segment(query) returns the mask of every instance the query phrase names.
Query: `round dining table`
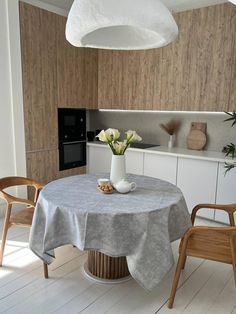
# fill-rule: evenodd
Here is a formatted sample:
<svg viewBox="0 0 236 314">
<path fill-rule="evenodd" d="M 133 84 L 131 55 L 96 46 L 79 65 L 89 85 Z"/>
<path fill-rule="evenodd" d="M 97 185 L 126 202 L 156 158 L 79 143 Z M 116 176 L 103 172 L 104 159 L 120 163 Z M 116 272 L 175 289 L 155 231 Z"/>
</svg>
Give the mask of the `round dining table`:
<svg viewBox="0 0 236 314">
<path fill-rule="evenodd" d="M 116 280 L 121 281 L 126 279 L 130 275 L 145 289 L 150 290 L 157 286 L 174 263 L 171 242 L 181 238 L 191 225 L 190 216 L 182 193 L 179 188 L 168 182 L 150 177 L 138 175 L 127 175 L 127 181 L 137 183 L 136 190 L 126 194 L 121 194 L 115 191 L 111 194 L 103 194 L 97 188 L 97 180 L 102 177 L 109 178 L 109 174 L 87 174 L 62 178 L 51 182 L 44 187 L 40 193 L 34 214 L 30 236 L 30 249 L 49 265 L 55 257 L 54 249 L 62 245 L 71 244 L 84 251 L 88 251 L 88 257 L 84 268 L 87 275 L 98 280 Z"/>
</svg>

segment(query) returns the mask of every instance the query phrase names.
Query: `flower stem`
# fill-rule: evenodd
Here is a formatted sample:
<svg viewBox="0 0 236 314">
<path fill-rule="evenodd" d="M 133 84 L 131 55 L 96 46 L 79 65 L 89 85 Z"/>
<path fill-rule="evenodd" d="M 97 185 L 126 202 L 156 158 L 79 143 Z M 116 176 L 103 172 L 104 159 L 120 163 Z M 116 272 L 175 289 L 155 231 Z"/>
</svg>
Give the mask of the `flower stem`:
<svg viewBox="0 0 236 314">
<path fill-rule="evenodd" d="M 117 155 L 115 150 L 114 147 L 113 147 L 111 142 L 108 142 L 108 144 L 110 147 L 114 155 Z"/>
</svg>

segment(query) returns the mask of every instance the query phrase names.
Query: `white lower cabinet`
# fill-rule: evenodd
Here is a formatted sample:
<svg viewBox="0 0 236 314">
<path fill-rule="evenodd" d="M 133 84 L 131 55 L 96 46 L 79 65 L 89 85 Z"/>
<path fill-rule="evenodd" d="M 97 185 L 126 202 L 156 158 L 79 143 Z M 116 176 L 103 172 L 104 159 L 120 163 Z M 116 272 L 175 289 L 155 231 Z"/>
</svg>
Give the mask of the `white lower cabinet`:
<svg viewBox="0 0 236 314">
<path fill-rule="evenodd" d="M 193 207 L 199 203 L 215 203 L 216 195 L 216 186 L 217 178 L 218 162 L 195 159 L 182 158 L 180 156 L 178 159 L 177 185 L 182 191 L 186 201 L 190 213 L 192 211 Z M 201 209 L 198 213 L 199 216 L 204 217 L 211 219 L 214 219 L 214 210 L 210 209 Z"/>
<path fill-rule="evenodd" d="M 190 213 L 194 206 L 199 203 L 224 204 L 236 203 L 236 174 L 234 170 L 230 171 L 225 175 L 224 162 L 210 161 L 201 159 L 172 156 L 162 154 L 150 153 L 143 151 L 137 151 L 128 149 L 125 154 L 126 158 L 126 172 L 129 173 L 148 176 L 162 179 L 177 185 L 181 190 L 186 200 L 189 211 Z M 88 158 L 88 173 L 110 172 L 112 153 L 109 147 L 104 145 L 87 146 Z M 201 209 L 198 213 L 199 216 L 216 220 L 220 222 L 229 223 L 228 215 L 223 211 L 208 209 Z"/>
<path fill-rule="evenodd" d="M 234 170 L 235 169 L 233 169 L 225 174 L 225 172 L 224 163 L 219 163 L 219 167 L 217 184 L 217 188 L 216 203 L 219 204 L 228 204 L 235 203 L 236 205 L 236 174 Z M 215 220 L 229 224 L 229 218 L 226 212 L 220 210 L 216 210 L 215 216 Z M 235 214 L 235 218 L 236 220 L 236 216 Z"/>
<path fill-rule="evenodd" d="M 176 184 L 177 161 L 177 157 L 175 156 L 158 155 L 158 154 L 145 153 L 144 156 L 144 175 L 157 178 L 168 181 L 169 182 L 173 184 Z"/>
<path fill-rule="evenodd" d="M 111 160 L 112 154 L 111 149 L 105 146 L 90 146 L 88 150 L 88 154 L 87 158 L 88 164 L 88 172 L 91 174 L 103 172 L 110 172 Z"/>
<path fill-rule="evenodd" d="M 143 163 L 144 153 L 140 152 L 127 150 L 125 153 L 126 167 L 126 172 L 129 173 L 133 174 L 142 175 L 143 173 Z"/>
</svg>

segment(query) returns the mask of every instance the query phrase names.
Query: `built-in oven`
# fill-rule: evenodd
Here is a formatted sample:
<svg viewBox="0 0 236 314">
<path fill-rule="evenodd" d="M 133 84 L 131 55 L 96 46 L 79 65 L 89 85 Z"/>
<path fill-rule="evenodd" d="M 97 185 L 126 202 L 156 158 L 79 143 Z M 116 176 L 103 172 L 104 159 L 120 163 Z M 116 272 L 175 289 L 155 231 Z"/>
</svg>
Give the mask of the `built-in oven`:
<svg viewBox="0 0 236 314">
<path fill-rule="evenodd" d="M 64 170 L 77 167 L 84 166 L 86 165 L 86 109 L 64 108 L 58 108 L 58 124 L 59 146 L 59 170 Z"/>
<path fill-rule="evenodd" d="M 82 166 L 86 165 L 86 142 L 84 141 L 76 141 L 72 142 L 64 142 L 59 145 L 59 170 L 64 170 L 68 169 Z"/>
</svg>

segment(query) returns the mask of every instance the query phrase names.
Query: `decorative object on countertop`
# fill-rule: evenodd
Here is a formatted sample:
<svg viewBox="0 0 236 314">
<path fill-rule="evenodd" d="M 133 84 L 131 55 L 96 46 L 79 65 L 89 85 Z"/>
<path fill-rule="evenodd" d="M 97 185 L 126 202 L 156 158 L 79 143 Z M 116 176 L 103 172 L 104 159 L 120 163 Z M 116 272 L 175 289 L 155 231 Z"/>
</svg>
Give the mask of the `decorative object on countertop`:
<svg viewBox="0 0 236 314">
<path fill-rule="evenodd" d="M 179 128 L 180 124 L 180 122 L 172 119 L 168 123 L 164 124 L 160 124 L 160 127 L 168 134 L 169 134 L 168 148 L 172 148 L 174 145 L 174 138 L 176 133 Z"/>
<path fill-rule="evenodd" d="M 230 156 L 233 160 L 236 156 L 235 153 L 236 149 L 236 145 L 234 143 L 230 143 L 223 148 L 223 152 L 224 152 L 226 156 Z M 224 112 L 230 117 L 224 120 L 225 121 L 232 121 L 232 123 L 231 127 L 235 125 L 236 125 L 236 113 L 234 110 L 232 113 L 228 112 Z M 234 162 L 227 162 L 225 163 L 225 167 L 226 169 L 225 174 L 232 169 L 236 167 L 236 161 L 232 161 Z"/>
<path fill-rule="evenodd" d="M 158 48 L 166 45 L 175 40 L 178 34 L 178 27 L 171 13 L 165 5 L 159 0 L 88 0 L 75 0 L 70 10 L 67 21 L 66 28 L 66 39 L 73 45 L 77 47 L 86 47 L 106 49 L 125 50 L 134 50 Z"/>
<path fill-rule="evenodd" d="M 128 193 L 135 190 L 137 186 L 135 182 L 131 182 L 131 183 L 127 181 L 124 179 L 118 182 L 114 185 L 115 188 L 118 192 L 123 194 Z"/>
<path fill-rule="evenodd" d="M 206 144 L 207 139 L 206 134 L 207 125 L 206 123 L 198 122 L 192 122 L 191 125 L 190 131 L 187 137 L 187 148 L 193 150 L 202 150 Z"/>
<path fill-rule="evenodd" d="M 123 142 L 117 140 L 121 139 L 120 138 L 120 134 L 119 130 L 110 128 L 105 131 L 106 130 L 102 130 L 97 136 L 99 140 L 108 144 L 111 149 L 113 154 L 112 157 L 110 177 L 111 182 L 113 185 L 126 177 L 125 162 L 125 157 L 124 155 L 126 150 L 130 145 L 133 141 L 140 141 L 143 139 L 135 132 L 137 131 L 128 130 L 126 133 L 126 139 L 123 140 Z"/>
<path fill-rule="evenodd" d="M 93 141 L 95 136 L 95 132 L 93 131 L 87 131 L 87 140 L 89 141 Z"/>
</svg>

